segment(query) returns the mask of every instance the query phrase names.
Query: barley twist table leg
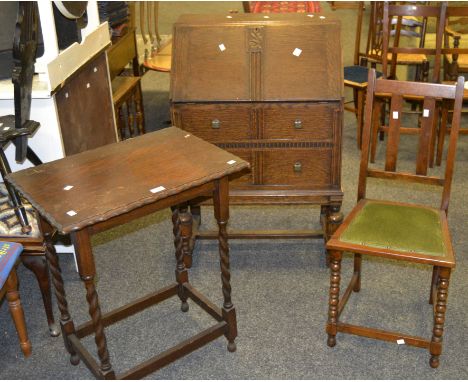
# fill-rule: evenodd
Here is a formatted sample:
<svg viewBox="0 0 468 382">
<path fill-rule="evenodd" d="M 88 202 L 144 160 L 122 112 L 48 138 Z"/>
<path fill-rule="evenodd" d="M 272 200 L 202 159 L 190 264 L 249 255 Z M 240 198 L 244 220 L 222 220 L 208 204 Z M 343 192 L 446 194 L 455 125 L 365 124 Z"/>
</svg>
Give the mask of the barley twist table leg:
<svg viewBox="0 0 468 382">
<path fill-rule="evenodd" d="M 46 256 L 52 276 L 53 283 L 58 306 L 60 311 L 60 325 L 65 346 L 70 355 L 70 360 L 71 364 L 76 365 L 78 364 L 80 360 L 72 345 L 68 339 L 68 335 L 75 334 L 75 328 L 68 309 L 68 303 L 66 297 L 62 275 L 57 254 L 54 246 L 51 241 L 50 235 L 46 235 Z"/>
<path fill-rule="evenodd" d="M 176 262 L 176 267 L 175 274 L 178 285 L 178 295 L 182 303 L 181 306 L 181 310 L 186 313 L 189 309 L 189 306 L 187 302 L 187 296 L 183 284 L 188 282 L 188 273 L 185 267 L 184 258 L 189 251 L 189 242 L 191 238 L 191 215 L 184 210 L 177 208 L 175 208 L 172 215 L 174 239 Z"/>
<path fill-rule="evenodd" d="M 97 294 L 94 283 L 94 278 L 90 277 L 88 278 L 83 278 L 86 290 L 86 297 L 89 307 L 89 311 L 93 324 L 95 335 L 95 342 L 97 346 L 97 351 L 101 364 L 100 368 L 103 373 L 109 372 L 112 368 L 109 357 L 106 338 L 104 331 L 104 328 L 101 317 L 101 312 Z"/>
</svg>

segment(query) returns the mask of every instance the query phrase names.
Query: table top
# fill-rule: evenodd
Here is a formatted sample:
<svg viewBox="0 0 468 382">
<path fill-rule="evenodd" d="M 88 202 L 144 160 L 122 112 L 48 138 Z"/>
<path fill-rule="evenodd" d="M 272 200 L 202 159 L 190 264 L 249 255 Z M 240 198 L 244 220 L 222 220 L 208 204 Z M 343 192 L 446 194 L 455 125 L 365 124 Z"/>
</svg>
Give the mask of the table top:
<svg viewBox="0 0 468 382">
<path fill-rule="evenodd" d="M 7 179 L 51 224 L 64 234 L 104 221 L 142 206 L 206 183 L 240 171 L 250 167 L 247 162 L 203 140 L 175 127 L 171 127 L 162 130 L 98 148 L 14 173 L 8 175 Z"/>
</svg>

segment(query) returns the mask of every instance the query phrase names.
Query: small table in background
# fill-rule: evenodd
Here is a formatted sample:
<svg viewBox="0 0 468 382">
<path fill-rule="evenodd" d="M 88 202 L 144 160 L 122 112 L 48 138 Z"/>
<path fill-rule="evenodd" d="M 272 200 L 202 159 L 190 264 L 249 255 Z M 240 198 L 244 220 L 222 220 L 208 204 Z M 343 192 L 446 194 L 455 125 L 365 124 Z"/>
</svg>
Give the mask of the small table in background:
<svg viewBox="0 0 468 382">
<path fill-rule="evenodd" d="M 61 316 L 61 327 L 66 349 L 70 354 L 72 364 L 78 364 L 80 358 L 98 379 L 133 379 L 140 378 L 187 354 L 220 336 L 225 335 L 228 340 L 228 351 L 235 351 L 234 339 L 237 335 L 236 315 L 231 299 L 229 260 L 226 227 L 229 217 L 229 191 L 228 176 L 246 170 L 250 165 L 241 159 L 175 127 L 171 127 L 129 140 L 113 144 L 11 174 L 7 180 L 30 201 L 44 219 L 63 234 L 70 234 L 76 249 L 79 273 L 85 287 L 91 320 L 76 328 L 69 312 L 58 258 L 49 238 L 48 257 Z M 176 283 L 105 314 L 101 314 L 95 283 L 96 268 L 90 240 L 92 235 L 168 207 L 173 207 L 173 218 L 176 251 Z M 182 301 L 182 311 L 187 311 L 189 298 L 215 319 L 216 324 L 168 350 L 117 376 L 111 365 L 104 328 L 175 295 Z M 213 195 L 215 217 L 219 227 L 219 246 L 224 302 L 221 309 L 217 307 L 189 284 L 184 258 L 190 256 L 191 216 L 187 211 L 187 204 L 191 199 Z M 94 333 L 99 361 L 95 359 L 79 339 Z"/>
</svg>

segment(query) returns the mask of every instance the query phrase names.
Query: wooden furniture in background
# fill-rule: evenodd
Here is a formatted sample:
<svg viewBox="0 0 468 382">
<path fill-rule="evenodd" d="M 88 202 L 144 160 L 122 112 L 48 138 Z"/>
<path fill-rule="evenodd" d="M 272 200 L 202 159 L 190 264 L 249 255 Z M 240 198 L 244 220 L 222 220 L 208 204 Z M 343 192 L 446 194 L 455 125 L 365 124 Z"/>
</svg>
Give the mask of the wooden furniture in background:
<svg viewBox="0 0 468 382">
<path fill-rule="evenodd" d="M 229 251 L 226 229 L 229 217 L 229 188 L 228 177 L 248 168 L 248 163 L 237 157 L 177 128 L 172 127 L 49 163 L 34 169 L 21 171 L 10 175 L 8 179 L 57 230 L 64 234 L 70 233 L 77 252 L 79 272 L 85 286 L 90 315 L 92 320 L 76 328 L 68 310 L 63 281 L 56 253 L 52 250 L 48 255 L 61 316 L 62 331 L 66 348 L 70 354 L 72 364 L 77 364 L 81 358 L 97 378 L 108 379 L 133 379 L 140 378 L 187 354 L 220 336 L 227 336 L 229 351 L 236 351 L 235 340 L 237 333 L 236 316 L 231 297 L 229 261 Z M 176 283 L 103 315 L 100 309 L 95 283 L 96 268 L 90 240 L 92 235 L 170 206 L 175 206 L 173 217 L 176 252 Z M 189 298 L 218 322 L 213 326 L 122 374 L 116 375 L 110 362 L 104 327 L 126 318 L 166 299 L 178 295 L 180 299 L 182 311 L 187 311 Z M 186 207 L 191 198 L 213 196 L 215 215 L 219 228 L 218 234 L 224 302 L 220 310 L 189 283 L 187 270 L 184 265 L 184 257 L 189 255 L 192 221 Z M 93 333 L 95 337 L 98 357 L 97 361 L 79 340 Z M 68 190 L 62 189 L 65 184 L 74 186 Z"/>
<path fill-rule="evenodd" d="M 322 234 L 326 236 L 339 224 L 341 216 L 340 210 L 343 194 L 341 188 L 341 143 L 343 102 L 342 97 L 343 79 L 339 21 L 302 14 L 270 14 L 267 19 L 264 14 L 232 14 L 228 15 L 199 15 L 181 16 L 174 26 L 174 56 L 171 80 L 172 121 L 178 127 L 216 144 L 251 163 L 251 173 L 233 181 L 230 202 L 236 204 L 304 204 L 320 204 L 323 232 L 282 230 L 273 232 L 264 231 L 236 232 L 230 230 L 230 237 L 316 237 Z M 200 213 L 197 208 L 192 211 L 198 221 Z M 213 236 L 199 232 L 198 238 Z"/>
<path fill-rule="evenodd" d="M 135 32 L 135 28 L 130 28 L 128 32 L 116 41 L 107 51 L 112 90 L 113 101 L 116 121 L 120 140 L 140 135 L 145 133 L 145 124 L 141 85 L 141 81 L 137 52 Z M 125 70 L 129 63 L 131 63 L 132 75 L 121 75 Z"/>
<path fill-rule="evenodd" d="M 363 117 L 365 100 L 365 95 L 367 87 L 367 81 L 369 69 L 366 59 L 361 62 L 361 58 L 360 46 L 362 26 L 363 15 L 365 7 L 364 2 L 359 2 L 357 7 L 354 5 L 357 10 L 357 19 L 353 65 L 344 67 L 344 86 L 352 88 L 353 92 L 353 107 L 346 105 L 350 102 L 345 102 L 344 109 L 355 113 L 357 120 L 357 143 L 359 150 L 362 142 Z M 380 72 L 376 72 L 377 76 L 379 77 L 383 74 Z"/>
<path fill-rule="evenodd" d="M 109 70 L 105 50 L 101 50 L 95 57 L 85 63 L 74 73 L 56 90 L 54 95 L 57 106 L 57 112 L 61 130 L 64 153 L 68 156 L 105 145 L 117 141 L 118 135 L 116 127 L 112 96 L 112 91 L 109 79 Z"/>
<path fill-rule="evenodd" d="M 24 314 L 18 290 L 18 283 L 16 271 L 16 266 L 23 247 L 17 243 L 6 242 L 0 241 L 0 302 L 6 294 L 11 315 L 17 331 L 21 349 L 25 357 L 28 357 L 31 353 L 31 344 L 28 337 Z"/>
<path fill-rule="evenodd" d="M 408 345 L 429 349 L 431 355 L 430 362 L 431 367 L 438 367 L 441 352 L 450 273 L 456 265 L 448 228 L 447 217 L 463 93 L 463 77 L 459 78 L 456 86 L 375 79 L 374 70 L 369 74 L 366 112 L 358 189 L 358 203 L 327 243 L 330 258 L 330 292 L 327 330 L 329 347 L 335 346 L 337 333 L 341 332 L 388 341 L 403 341 Z M 361 284 L 361 255 L 382 257 L 404 262 L 426 264 L 434 267 L 429 301 L 434 307 L 434 326 L 431 340 L 404 334 L 354 325 L 340 321 L 340 316 L 352 292 L 359 292 Z M 442 186 L 442 199 L 439 209 L 414 204 L 368 199 L 366 193 L 367 177 L 414 182 L 424 185 Z M 416 173 L 397 171 L 397 156 L 399 148 L 400 128 L 403 97 L 409 94 L 424 98 L 421 132 L 417 149 Z M 442 177 L 428 175 L 428 164 L 430 153 L 430 135 L 436 114 L 437 97 L 456 101 L 445 173 Z M 383 171 L 375 166 L 370 167 L 368 162 L 372 119 L 377 118 L 381 108 L 374 103 L 376 94 L 387 94 L 391 99 L 389 139 Z M 354 271 L 351 281 L 344 294 L 340 297 L 341 263 L 343 251 L 354 253 Z"/>
<path fill-rule="evenodd" d="M 161 36 L 159 33 L 158 23 L 159 13 L 159 2 L 155 1 L 137 1 L 133 2 L 129 2 L 131 17 L 131 25 L 136 28 L 138 59 L 141 66 L 146 69 L 164 72 L 170 72 L 171 66 L 171 57 L 172 45 L 171 36 Z M 139 23 L 136 22 L 136 15 L 139 15 Z"/>
<path fill-rule="evenodd" d="M 245 13 L 319 13 L 321 9 L 320 8 L 320 1 L 243 1 L 243 8 Z"/>
<path fill-rule="evenodd" d="M 16 144 L 16 160 L 22 162 L 28 159 L 33 165 L 39 165 L 41 161 L 34 151 L 28 146 L 28 138 L 35 134 L 39 127 L 39 123 L 30 119 L 31 105 L 31 96 L 35 59 L 37 47 L 38 17 L 37 4 L 33 2 L 20 2 L 18 8 L 18 15 L 13 44 L 14 67 L 12 77 L 14 92 L 14 115 L 0 116 L 0 172 L 3 179 L 13 171 L 3 149 L 10 143 Z M 46 247 L 44 237 L 37 223 L 36 213 L 17 193 L 6 181 L 0 183 L 0 240 L 17 242 L 23 246 L 21 258 L 24 265 L 35 274 L 40 289 L 51 336 L 58 336 L 59 332 L 54 320 L 52 305 L 49 271 L 46 261 Z"/>
</svg>

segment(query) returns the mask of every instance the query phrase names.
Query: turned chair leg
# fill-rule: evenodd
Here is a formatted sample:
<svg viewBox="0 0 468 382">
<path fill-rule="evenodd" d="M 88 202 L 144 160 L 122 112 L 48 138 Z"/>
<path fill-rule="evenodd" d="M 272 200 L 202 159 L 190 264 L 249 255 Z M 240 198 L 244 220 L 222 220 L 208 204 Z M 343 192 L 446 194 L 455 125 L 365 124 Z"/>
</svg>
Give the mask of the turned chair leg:
<svg viewBox="0 0 468 382">
<path fill-rule="evenodd" d="M 330 251 L 330 282 L 329 301 L 328 320 L 326 328 L 326 331 L 328 335 L 327 344 L 330 347 L 334 347 L 336 343 L 337 326 L 339 315 L 338 307 L 339 303 L 340 285 L 341 276 L 340 274 L 341 268 L 342 252 L 338 251 Z"/>
<path fill-rule="evenodd" d="M 435 368 L 439 367 L 439 358 L 442 351 L 442 344 L 446 309 L 448 292 L 450 273 L 450 268 L 439 268 L 439 274 L 437 286 L 437 293 L 434 311 L 434 320 L 433 335 L 431 341 L 429 350 L 431 355 L 430 360 L 430 367 Z"/>
<path fill-rule="evenodd" d="M 33 272 L 38 282 L 48 323 L 50 335 L 56 337 L 60 335 L 60 331 L 55 322 L 53 313 L 52 302 L 51 288 L 48 265 L 45 256 L 31 255 L 23 255 L 21 257 L 22 261 L 26 268 Z"/>
<path fill-rule="evenodd" d="M 25 357 L 31 356 L 31 344 L 28 338 L 23 308 L 22 307 L 18 290 L 18 283 L 17 279 L 16 270 L 13 269 L 8 278 L 6 282 L 6 289 L 7 291 L 6 296 L 13 321 L 17 331 L 21 349 Z"/>
</svg>

